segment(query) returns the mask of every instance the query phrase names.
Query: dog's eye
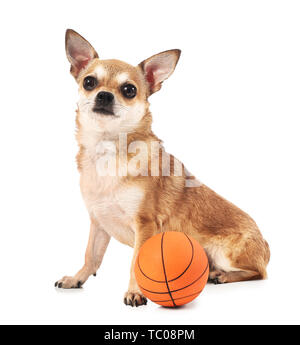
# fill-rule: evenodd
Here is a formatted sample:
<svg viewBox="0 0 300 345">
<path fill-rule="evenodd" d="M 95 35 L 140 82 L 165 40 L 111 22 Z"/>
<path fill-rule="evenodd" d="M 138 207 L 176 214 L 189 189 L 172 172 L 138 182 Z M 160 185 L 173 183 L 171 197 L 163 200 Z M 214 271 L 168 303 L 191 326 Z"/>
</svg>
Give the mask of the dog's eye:
<svg viewBox="0 0 300 345">
<path fill-rule="evenodd" d="M 136 94 L 137 90 L 135 86 L 131 84 L 125 84 L 121 86 L 121 91 L 124 96 L 124 97 L 128 98 L 132 98 L 136 96 Z"/>
<path fill-rule="evenodd" d="M 87 76 L 84 80 L 83 82 L 83 86 L 85 90 L 91 91 L 92 90 L 96 87 L 97 83 L 97 79 L 91 76 Z"/>
</svg>

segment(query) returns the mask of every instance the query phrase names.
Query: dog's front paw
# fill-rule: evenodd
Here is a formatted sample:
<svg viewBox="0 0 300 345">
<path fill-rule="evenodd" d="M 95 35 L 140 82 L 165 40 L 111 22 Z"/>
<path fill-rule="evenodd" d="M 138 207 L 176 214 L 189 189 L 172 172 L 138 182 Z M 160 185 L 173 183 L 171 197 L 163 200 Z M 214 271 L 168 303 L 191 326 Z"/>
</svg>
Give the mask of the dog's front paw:
<svg viewBox="0 0 300 345">
<path fill-rule="evenodd" d="M 68 289 L 73 288 L 81 288 L 84 282 L 83 282 L 75 277 L 68 276 L 64 276 L 63 278 L 55 282 L 55 287 Z"/>
<path fill-rule="evenodd" d="M 147 303 L 147 299 L 141 293 L 137 292 L 131 292 L 129 291 L 125 293 L 124 300 L 125 305 L 129 305 L 133 307 L 133 306 L 137 307 L 142 305 L 146 305 Z"/>
</svg>

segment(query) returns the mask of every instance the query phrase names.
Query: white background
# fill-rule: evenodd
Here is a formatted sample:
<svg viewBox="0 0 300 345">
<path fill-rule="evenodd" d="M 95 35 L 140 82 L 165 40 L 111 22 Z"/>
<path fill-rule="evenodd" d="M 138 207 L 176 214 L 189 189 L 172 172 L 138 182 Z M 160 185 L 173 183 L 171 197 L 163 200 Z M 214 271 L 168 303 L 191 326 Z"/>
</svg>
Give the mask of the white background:
<svg viewBox="0 0 300 345">
<path fill-rule="evenodd" d="M 0 121 L 0 204 L 0 323 L 76 324 L 83 323 L 108 324 L 248 324 L 299 323 L 299 258 L 300 223 L 299 218 L 299 191 L 300 43 L 300 1 L 165 1 L 26 1 L 0 2 L 0 29 L 1 35 L 0 58 L 1 78 Z M 132 249 L 112 240 L 96 278 L 91 277 L 82 290 L 63 291 L 54 288 L 54 282 L 63 276 L 74 274 L 83 264 L 89 229 L 89 218 L 80 195 L 78 174 L 75 163 L 77 146 L 74 135 L 77 87 L 69 71 L 64 49 L 64 36 L 66 28 L 73 28 L 89 40 L 102 58 L 116 58 L 135 64 L 158 52 L 173 48 L 182 48 L 182 55 L 175 73 L 151 99 L 155 133 L 164 140 L 167 150 L 177 156 L 200 180 L 247 212 L 256 220 L 271 249 L 268 280 L 221 285 L 208 285 L 195 302 L 178 310 L 166 309 L 149 302 L 147 307 L 133 308 L 124 306 L 122 300 L 128 284 Z"/>
</svg>

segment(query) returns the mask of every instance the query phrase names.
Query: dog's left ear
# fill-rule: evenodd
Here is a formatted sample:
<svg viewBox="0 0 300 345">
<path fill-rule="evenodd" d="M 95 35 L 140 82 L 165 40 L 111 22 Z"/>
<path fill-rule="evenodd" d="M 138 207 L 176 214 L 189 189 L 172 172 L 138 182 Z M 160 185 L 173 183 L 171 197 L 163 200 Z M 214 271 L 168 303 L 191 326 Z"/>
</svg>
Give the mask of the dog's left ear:
<svg viewBox="0 0 300 345">
<path fill-rule="evenodd" d="M 168 78 L 173 72 L 176 66 L 180 56 L 181 52 L 179 49 L 174 49 L 172 50 L 164 51 L 149 58 L 140 63 L 139 66 L 142 70 L 149 87 L 149 91 L 150 95 L 156 91 L 160 90 L 162 82 Z"/>
<path fill-rule="evenodd" d="M 98 58 L 98 54 L 89 42 L 76 32 L 74 30 L 68 29 L 66 32 L 65 41 L 65 45 L 67 57 L 71 65 L 71 73 L 76 79 L 81 71 L 93 58 Z"/>
</svg>

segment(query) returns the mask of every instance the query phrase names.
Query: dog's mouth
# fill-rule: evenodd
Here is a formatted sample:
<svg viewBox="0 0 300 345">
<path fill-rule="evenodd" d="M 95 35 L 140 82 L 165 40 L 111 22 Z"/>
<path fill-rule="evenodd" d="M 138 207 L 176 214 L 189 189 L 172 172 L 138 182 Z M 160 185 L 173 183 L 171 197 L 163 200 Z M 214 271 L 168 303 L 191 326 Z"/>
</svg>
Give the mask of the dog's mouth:
<svg viewBox="0 0 300 345">
<path fill-rule="evenodd" d="M 108 115 L 115 116 L 115 115 L 112 109 L 110 109 L 103 107 L 99 107 L 95 106 L 93 109 L 93 111 L 99 114 L 104 115 Z"/>
</svg>

